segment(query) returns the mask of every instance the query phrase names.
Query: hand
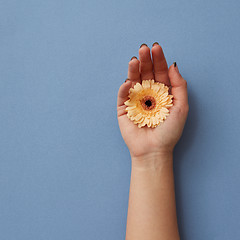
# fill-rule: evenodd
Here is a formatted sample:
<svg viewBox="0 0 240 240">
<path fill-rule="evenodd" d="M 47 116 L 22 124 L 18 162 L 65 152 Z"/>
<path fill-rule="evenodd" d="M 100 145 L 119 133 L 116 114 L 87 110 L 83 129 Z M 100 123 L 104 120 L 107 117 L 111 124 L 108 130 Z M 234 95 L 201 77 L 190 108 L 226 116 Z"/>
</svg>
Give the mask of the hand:
<svg viewBox="0 0 240 240">
<path fill-rule="evenodd" d="M 152 48 L 152 59 L 149 47 L 143 44 L 139 50 L 139 60 L 135 57 L 129 62 L 128 75 L 128 80 L 120 86 L 118 94 L 117 105 L 118 122 L 122 136 L 129 149 L 132 158 L 140 158 L 151 155 L 158 154 L 165 154 L 172 153 L 174 147 L 180 138 L 187 118 L 189 106 L 188 107 L 187 83 L 180 74 L 177 66 L 171 65 L 169 70 L 161 46 L 155 43 Z M 138 82 L 149 79 L 154 79 L 171 87 L 171 93 L 173 96 L 173 106 L 169 109 L 170 113 L 165 121 L 155 128 L 144 127 L 140 128 L 127 117 L 126 107 L 124 103 L 128 99 L 129 89 L 134 86 Z"/>
</svg>

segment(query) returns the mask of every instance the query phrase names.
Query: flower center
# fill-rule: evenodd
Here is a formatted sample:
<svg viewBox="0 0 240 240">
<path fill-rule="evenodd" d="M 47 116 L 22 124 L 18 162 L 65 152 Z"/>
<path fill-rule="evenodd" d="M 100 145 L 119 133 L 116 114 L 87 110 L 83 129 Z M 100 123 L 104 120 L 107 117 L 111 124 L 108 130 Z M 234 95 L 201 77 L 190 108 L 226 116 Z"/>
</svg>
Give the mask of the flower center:
<svg viewBox="0 0 240 240">
<path fill-rule="evenodd" d="M 147 104 L 147 107 L 150 107 L 152 104 L 153 103 L 149 100 L 148 99 L 145 103 L 146 106 Z"/>
<path fill-rule="evenodd" d="M 144 110 L 149 110 L 153 109 L 156 105 L 156 100 L 151 96 L 146 96 L 141 100 L 141 104 Z"/>
</svg>

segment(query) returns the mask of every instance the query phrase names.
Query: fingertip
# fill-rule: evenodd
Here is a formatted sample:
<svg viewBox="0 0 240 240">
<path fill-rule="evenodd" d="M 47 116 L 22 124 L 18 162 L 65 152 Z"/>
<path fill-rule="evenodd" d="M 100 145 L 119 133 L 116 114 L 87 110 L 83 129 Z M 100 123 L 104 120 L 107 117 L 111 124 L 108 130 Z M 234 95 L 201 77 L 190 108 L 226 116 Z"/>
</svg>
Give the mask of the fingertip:
<svg viewBox="0 0 240 240">
<path fill-rule="evenodd" d="M 181 74 L 180 73 L 177 65 L 175 61 L 169 68 L 169 75 L 177 75 L 181 76 Z"/>
<path fill-rule="evenodd" d="M 134 56 L 130 59 L 130 61 L 134 59 L 138 59 L 136 58 L 138 57 Z"/>
<path fill-rule="evenodd" d="M 125 81 L 120 87 L 118 91 L 117 105 L 120 106 L 127 100 L 129 93 L 129 89 L 130 89 L 132 85 L 132 81 L 131 81 L 128 79 L 125 80 Z"/>
<path fill-rule="evenodd" d="M 176 76 L 176 72 L 177 73 L 175 68 L 173 63 L 169 68 L 168 73 L 170 78 L 174 76 L 175 74 Z"/>
<path fill-rule="evenodd" d="M 153 50 L 155 51 L 156 50 L 160 52 L 161 50 L 163 53 L 163 50 L 161 46 L 162 45 L 157 44 L 153 44 L 152 49 Z"/>
<path fill-rule="evenodd" d="M 139 64 L 139 60 L 135 57 L 133 57 L 129 62 L 129 66 L 131 66 L 131 67 Z"/>
<path fill-rule="evenodd" d="M 122 97 L 126 97 L 124 96 L 128 95 L 129 90 L 132 86 L 132 81 L 128 79 L 126 79 L 124 83 L 120 86 L 119 91 L 119 95 L 120 93 Z"/>
<path fill-rule="evenodd" d="M 177 63 L 173 63 L 169 68 L 169 72 L 168 73 L 169 77 L 172 87 L 176 87 L 186 85 L 186 80 L 184 79 L 183 78 L 179 72 L 178 68 L 176 64 Z"/>
<path fill-rule="evenodd" d="M 142 43 L 140 47 L 141 48 L 145 46 L 145 47 L 149 47 L 148 46 L 146 43 Z"/>
<path fill-rule="evenodd" d="M 130 79 L 126 79 L 124 83 L 126 85 L 128 85 L 129 83 L 129 86 L 131 82 Z"/>
<path fill-rule="evenodd" d="M 150 48 L 146 45 L 142 45 L 139 49 L 139 53 L 140 59 L 142 55 L 146 55 L 146 54 L 150 53 Z"/>
<path fill-rule="evenodd" d="M 130 88 L 132 84 L 132 81 L 131 81 L 127 78 L 124 83 L 120 86 L 118 94 L 120 97 L 125 97 L 127 95 L 128 91 Z"/>
<path fill-rule="evenodd" d="M 140 82 L 140 74 L 139 69 L 140 61 L 136 58 L 131 58 L 133 59 L 129 61 L 128 68 L 128 79 L 130 79 L 132 81 L 136 81 Z"/>
<path fill-rule="evenodd" d="M 140 65 L 139 65 L 142 80 L 143 79 L 150 79 L 154 78 L 153 69 L 153 64 L 152 62 L 150 48 L 144 45 L 139 49 L 139 55 Z"/>
</svg>

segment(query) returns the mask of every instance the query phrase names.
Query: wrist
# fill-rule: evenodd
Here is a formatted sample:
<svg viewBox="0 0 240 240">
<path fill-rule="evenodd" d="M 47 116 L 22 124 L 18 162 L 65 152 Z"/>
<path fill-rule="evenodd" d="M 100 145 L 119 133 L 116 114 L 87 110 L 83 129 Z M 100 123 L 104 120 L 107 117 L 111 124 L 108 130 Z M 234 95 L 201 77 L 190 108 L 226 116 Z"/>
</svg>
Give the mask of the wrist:
<svg viewBox="0 0 240 240">
<path fill-rule="evenodd" d="M 171 165 L 172 167 L 173 159 L 173 151 L 167 151 L 163 152 L 152 152 L 139 156 L 133 156 L 131 155 L 132 164 L 132 168 L 151 169 L 155 170 L 164 165 Z"/>
</svg>

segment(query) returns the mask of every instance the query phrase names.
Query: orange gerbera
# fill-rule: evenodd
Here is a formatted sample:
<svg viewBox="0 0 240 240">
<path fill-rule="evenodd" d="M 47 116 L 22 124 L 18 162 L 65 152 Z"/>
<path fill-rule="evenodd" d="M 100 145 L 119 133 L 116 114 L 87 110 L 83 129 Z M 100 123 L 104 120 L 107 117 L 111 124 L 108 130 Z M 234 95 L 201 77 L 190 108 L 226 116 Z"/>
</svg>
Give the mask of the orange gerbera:
<svg viewBox="0 0 240 240">
<path fill-rule="evenodd" d="M 134 124 L 138 124 L 139 128 L 146 126 L 154 128 L 166 119 L 169 114 L 169 108 L 173 105 L 172 100 L 173 96 L 168 94 L 169 88 L 162 83 L 156 82 L 152 79 L 153 80 L 143 80 L 141 85 L 140 83 L 135 84 L 133 88 L 130 88 L 129 100 L 123 103 L 128 107 L 126 109 L 128 118 L 134 122 Z"/>
</svg>

